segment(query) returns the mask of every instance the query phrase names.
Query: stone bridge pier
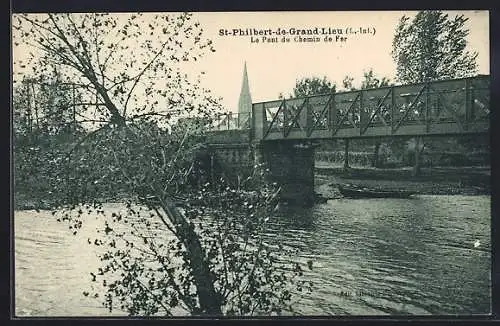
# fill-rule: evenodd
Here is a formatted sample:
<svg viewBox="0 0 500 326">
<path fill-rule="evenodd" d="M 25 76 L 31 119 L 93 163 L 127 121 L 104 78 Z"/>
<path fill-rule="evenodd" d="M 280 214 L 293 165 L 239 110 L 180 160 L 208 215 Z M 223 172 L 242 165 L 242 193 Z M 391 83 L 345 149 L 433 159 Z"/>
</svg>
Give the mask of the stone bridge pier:
<svg viewBox="0 0 500 326">
<path fill-rule="evenodd" d="M 276 182 L 281 188 L 281 200 L 294 205 L 311 206 L 314 202 L 314 147 L 311 143 L 292 141 L 282 142 L 264 142 L 258 145 L 259 151 L 256 151 L 257 157 L 269 170 L 268 178 L 272 182 Z"/>
<path fill-rule="evenodd" d="M 221 174 L 230 179 L 236 184 L 255 172 L 260 173 L 256 168 L 268 169 L 267 177 L 269 182 L 276 182 L 281 188 L 281 200 L 293 205 L 311 206 L 314 202 L 314 144 L 309 141 L 284 140 L 276 141 L 252 141 L 247 131 L 234 130 L 230 132 L 220 133 L 214 133 L 206 140 L 212 156 L 213 166 L 218 170 L 216 174 Z"/>
</svg>

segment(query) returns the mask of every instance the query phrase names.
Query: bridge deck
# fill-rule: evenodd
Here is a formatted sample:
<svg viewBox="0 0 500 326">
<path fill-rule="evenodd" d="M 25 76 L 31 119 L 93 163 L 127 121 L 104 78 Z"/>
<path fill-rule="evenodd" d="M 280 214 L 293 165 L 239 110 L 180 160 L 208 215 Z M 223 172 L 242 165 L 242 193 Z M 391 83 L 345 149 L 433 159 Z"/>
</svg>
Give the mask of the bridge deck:
<svg viewBox="0 0 500 326">
<path fill-rule="evenodd" d="M 346 92 L 342 92 L 299 98 L 285 99 L 252 104 L 252 115 L 239 116 L 235 119 L 227 116 L 217 129 L 249 129 L 253 140 L 307 139 L 350 138 L 376 137 L 383 136 L 446 135 L 489 132 L 490 100 L 490 78 L 485 75 L 481 76 L 408 85 L 394 86 Z"/>
</svg>

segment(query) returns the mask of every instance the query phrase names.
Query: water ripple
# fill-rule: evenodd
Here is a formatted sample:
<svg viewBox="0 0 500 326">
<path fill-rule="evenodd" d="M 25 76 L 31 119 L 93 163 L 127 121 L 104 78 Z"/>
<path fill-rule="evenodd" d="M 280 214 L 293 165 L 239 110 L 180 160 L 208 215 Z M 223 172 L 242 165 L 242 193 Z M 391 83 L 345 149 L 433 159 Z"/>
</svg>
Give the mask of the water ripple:
<svg viewBox="0 0 500 326">
<path fill-rule="evenodd" d="M 296 253 L 290 256 L 282 254 L 282 261 L 295 261 L 305 266 L 310 259 L 313 263 L 312 271 L 305 268 L 304 278 L 312 282 L 314 291 L 310 294 L 298 293 L 294 307 L 300 314 L 319 315 L 375 315 L 482 314 L 490 312 L 490 266 L 491 262 L 490 215 L 490 198 L 485 196 L 421 196 L 411 200 L 372 199 L 362 200 L 333 200 L 310 209 L 286 209 L 270 220 L 266 232 L 266 242 L 275 247 L 279 244 Z M 23 316 L 73 316 L 110 315 L 97 300 L 80 295 L 89 285 L 89 272 L 94 271 L 100 264 L 93 246 L 86 246 L 86 239 L 95 235 L 95 223 L 90 220 L 81 237 L 73 237 L 68 230 L 68 225 L 56 222 L 49 212 L 22 211 L 15 214 L 16 313 Z M 106 207 L 110 211 L 124 210 L 121 204 L 111 204 Z"/>
</svg>

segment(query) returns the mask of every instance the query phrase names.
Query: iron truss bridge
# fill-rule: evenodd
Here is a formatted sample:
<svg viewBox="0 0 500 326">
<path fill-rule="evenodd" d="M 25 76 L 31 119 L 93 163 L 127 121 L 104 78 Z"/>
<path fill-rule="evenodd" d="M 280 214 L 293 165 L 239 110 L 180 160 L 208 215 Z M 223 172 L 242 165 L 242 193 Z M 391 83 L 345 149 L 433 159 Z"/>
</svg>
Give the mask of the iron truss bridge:
<svg viewBox="0 0 500 326">
<path fill-rule="evenodd" d="M 479 133 L 488 133 L 490 121 L 490 79 L 488 75 L 482 75 L 475 77 L 440 81 L 335 93 L 307 97 L 278 100 L 253 104 L 250 127 L 252 136 L 255 140 L 354 138 L 389 136 L 449 135 Z"/>
</svg>

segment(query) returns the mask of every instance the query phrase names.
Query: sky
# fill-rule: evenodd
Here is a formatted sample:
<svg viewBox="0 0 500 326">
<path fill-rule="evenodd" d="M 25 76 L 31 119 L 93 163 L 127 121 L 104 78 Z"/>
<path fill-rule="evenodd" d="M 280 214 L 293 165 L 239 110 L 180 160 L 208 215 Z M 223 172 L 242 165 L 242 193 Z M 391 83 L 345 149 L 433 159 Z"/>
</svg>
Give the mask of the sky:
<svg viewBox="0 0 500 326">
<path fill-rule="evenodd" d="M 246 61 L 248 71 L 250 90 L 253 103 L 277 99 L 280 93 L 287 95 L 291 93 L 297 79 L 304 77 L 326 77 L 340 85 L 345 75 L 354 76 L 354 85 L 359 84 L 364 71 L 372 68 L 377 76 L 385 76 L 394 80 L 396 67 L 390 54 L 394 32 L 400 18 L 404 15 L 412 17 L 417 12 L 407 11 L 358 11 L 356 12 L 267 12 L 195 13 L 194 17 L 202 24 L 206 37 L 212 39 L 216 52 L 204 57 L 197 66 L 189 66 L 193 69 L 205 71 L 203 85 L 211 89 L 214 94 L 223 97 L 222 102 L 229 111 L 236 111 L 242 82 L 243 66 Z M 298 30 L 320 28 L 347 29 L 357 30 L 370 28 L 370 34 L 343 34 L 345 41 L 324 42 L 322 36 L 320 42 L 294 42 L 293 35 L 286 36 L 291 39 L 289 43 L 262 43 L 262 36 L 255 36 L 259 43 L 252 42 L 251 36 L 220 35 L 220 29 L 254 29 L 288 30 L 293 27 Z M 469 18 L 466 26 L 470 31 L 468 39 L 468 50 L 479 52 L 477 61 L 480 74 L 489 74 L 489 13 L 485 11 L 449 11 L 450 16 L 462 14 Z"/>
<path fill-rule="evenodd" d="M 242 83 L 243 68 L 246 61 L 250 90 L 253 103 L 278 99 L 280 92 L 286 96 L 292 93 L 296 80 L 305 77 L 326 77 L 340 86 L 346 74 L 353 77 L 355 86 L 359 85 L 364 72 L 372 68 L 376 75 L 394 80 L 396 67 L 390 54 L 394 33 L 399 20 L 404 15 L 411 17 L 415 15 L 415 11 L 358 11 L 324 12 L 193 12 L 193 18 L 199 22 L 204 30 L 204 37 L 212 39 L 216 52 L 210 52 L 196 62 L 189 62 L 184 68 L 186 73 L 195 79 L 203 71 L 201 82 L 204 87 L 211 90 L 212 94 L 222 98 L 221 102 L 227 111 L 236 112 Z M 470 32 L 468 39 L 468 50 L 478 52 L 477 62 L 480 74 L 489 74 L 490 69 L 489 30 L 489 13 L 485 11 L 446 11 L 451 16 L 462 14 L 470 19 L 465 23 Z M 314 30 L 315 28 L 335 31 L 337 34 L 330 34 L 332 41 L 324 42 L 325 35 L 319 36 L 319 42 L 298 42 L 297 35 L 290 35 L 291 30 Z M 264 42 L 264 35 L 250 36 L 228 35 L 235 29 L 245 32 L 249 30 L 278 32 L 285 31 L 290 42 L 280 42 L 283 36 L 267 35 L 266 38 L 278 37 L 278 42 Z M 14 59 L 21 58 L 27 54 L 26 50 L 14 48 Z M 301 35 L 300 37 L 312 37 L 315 35 Z M 346 30 L 358 33 L 346 34 Z M 20 68 L 14 65 L 14 72 Z M 369 33 L 362 34 L 361 29 Z"/>
</svg>

